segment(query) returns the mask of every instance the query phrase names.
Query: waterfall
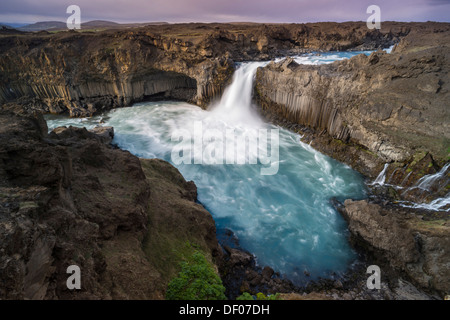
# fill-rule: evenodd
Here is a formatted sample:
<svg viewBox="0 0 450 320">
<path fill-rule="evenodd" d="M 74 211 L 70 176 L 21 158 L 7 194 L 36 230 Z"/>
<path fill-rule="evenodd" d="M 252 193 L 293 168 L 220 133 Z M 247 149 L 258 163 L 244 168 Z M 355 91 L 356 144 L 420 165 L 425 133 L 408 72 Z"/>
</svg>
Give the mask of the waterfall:
<svg viewBox="0 0 450 320">
<path fill-rule="evenodd" d="M 447 163 L 440 171 L 434 174 L 427 175 L 418 180 L 416 184 L 413 188 L 418 188 L 423 190 L 430 191 L 430 188 L 439 180 L 444 177 L 445 177 L 447 171 L 450 166 L 450 163 Z"/>
<path fill-rule="evenodd" d="M 407 207 L 418 209 L 425 209 L 433 211 L 443 211 L 450 212 L 450 193 L 444 197 L 435 199 L 429 203 L 414 203 L 406 201 L 402 201 L 401 200 L 400 205 Z"/>
<path fill-rule="evenodd" d="M 383 186 L 385 183 L 386 175 L 386 171 L 389 165 L 387 162 L 384 166 L 383 170 L 382 170 L 374 181 L 371 185 L 375 185 L 377 184 Z"/>
<path fill-rule="evenodd" d="M 401 188 L 403 185 L 408 179 L 412 173 L 412 171 L 410 171 L 402 181 L 400 185 Z"/>
<path fill-rule="evenodd" d="M 448 183 L 443 179 L 447 179 L 448 171 L 450 167 L 450 163 L 447 163 L 439 172 L 432 174 L 426 175 L 421 178 L 411 187 L 407 189 L 402 193 L 403 195 L 409 192 L 413 192 L 419 190 L 419 194 L 417 197 L 417 192 L 413 193 L 418 201 L 416 202 L 405 201 L 401 202 L 401 205 L 407 207 L 424 209 L 436 211 L 450 211 L 450 193 L 448 193 L 443 197 L 435 199 L 428 203 L 417 203 L 422 197 L 427 195 L 431 192 L 433 192 L 433 187 L 439 191 L 440 188 Z"/>
<path fill-rule="evenodd" d="M 253 109 L 252 104 L 252 99 L 253 83 L 257 68 L 266 65 L 268 62 L 247 62 L 240 65 L 233 75 L 232 83 L 226 88 L 222 97 L 218 103 L 213 104 L 210 108 L 213 116 L 218 116 L 228 123 L 239 124 L 246 126 L 259 126 L 262 122 L 259 117 Z"/>
</svg>

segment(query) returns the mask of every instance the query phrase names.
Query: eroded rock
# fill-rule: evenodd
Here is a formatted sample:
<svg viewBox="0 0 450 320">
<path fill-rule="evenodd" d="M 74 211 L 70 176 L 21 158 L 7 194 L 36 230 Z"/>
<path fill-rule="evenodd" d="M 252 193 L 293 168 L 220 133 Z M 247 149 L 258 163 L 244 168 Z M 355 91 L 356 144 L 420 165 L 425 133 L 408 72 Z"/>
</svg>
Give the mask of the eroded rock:
<svg viewBox="0 0 450 320">
<path fill-rule="evenodd" d="M 65 127 L 57 128 L 47 135 L 47 127 L 41 115 L 19 115 L 3 109 L 0 113 L 0 281 L 0 299 L 163 299 L 168 282 L 178 271 L 181 256 L 174 251 L 189 240 L 203 250 L 213 264 L 220 260 L 214 222 L 211 216 L 196 200 L 196 186 L 191 182 L 186 182 L 176 168 L 161 160 L 149 160 L 141 165 L 141 160 L 127 152 L 110 146 L 112 128 L 99 128 L 100 136 L 83 128 Z M 78 265 L 81 270 L 81 290 L 70 291 L 65 284 L 69 276 L 66 271 L 69 265 Z M 154 244 L 149 250 L 142 242 Z"/>
<path fill-rule="evenodd" d="M 344 217 L 348 222 L 354 244 L 363 248 L 366 252 L 370 252 L 391 267 L 405 275 L 421 288 L 427 289 L 431 292 L 438 292 L 442 297 L 447 294 L 450 289 L 450 270 L 447 266 L 450 262 L 450 224 L 448 218 L 438 219 L 419 217 L 412 210 L 399 207 L 383 207 L 378 204 L 371 203 L 366 200 L 359 201 L 345 200 L 345 208 L 341 211 Z"/>
</svg>

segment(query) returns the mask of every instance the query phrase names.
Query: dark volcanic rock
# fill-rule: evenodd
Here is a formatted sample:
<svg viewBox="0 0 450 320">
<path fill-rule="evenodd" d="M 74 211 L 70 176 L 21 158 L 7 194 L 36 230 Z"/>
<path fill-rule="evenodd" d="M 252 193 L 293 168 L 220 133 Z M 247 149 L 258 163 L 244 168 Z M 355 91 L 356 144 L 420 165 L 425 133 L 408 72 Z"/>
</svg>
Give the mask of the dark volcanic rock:
<svg viewBox="0 0 450 320">
<path fill-rule="evenodd" d="M 281 278 L 279 274 L 275 274 L 273 269 L 268 266 L 261 267 L 257 265 L 254 256 L 239 247 L 234 248 L 224 245 L 222 250 L 224 250 L 222 260 L 219 269 L 226 291 L 227 298 L 234 299 L 245 292 L 255 295 L 260 292 L 266 294 L 287 293 L 299 290 L 291 281 Z"/>
<path fill-rule="evenodd" d="M 43 135 L 34 118 L 17 116 L 9 112 L 1 112 L 1 182 L 2 210 L 1 255 L 2 273 L 0 277 L 11 284 L 2 288 L 1 297 L 6 298 L 42 299 L 47 298 L 69 298 L 74 295 L 63 285 L 67 278 L 65 269 L 74 263 L 82 269 L 83 289 L 77 296 L 81 298 L 101 298 L 109 295 L 99 283 L 107 265 L 99 245 L 101 241 L 113 238 L 121 230 L 131 231 L 142 237 L 146 229 L 146 202 L 149 196 L 149 189 L 138 160 L 126 152 L 110 149 L 99 142 L 94 134 L 82 129 L 73 128 L 61 131 L 61 137 L 54 131 L 48 138 Z M 112 180 L 116 176 L 119 180 L 121 172 L 129 172 L 129 178 L 123 181 L 121 186 L 114 186 Z M 126 199 L 126 193 L 136 195 L 136 199 Z M 112 197 L 115 192 L 117 197 Z"/>
<path fill-rule="evenodd" d="M 47 136 L 47 127 L 41 115 L 34 116 L 20 115 L 4 110 L 0 114 L 0 282 L 0 299 L 163 299 L 168 281 L 176 274 L 181 257 L 174 253 L 172 245 L 189 241 L 196 244 L 213 261 L 220 259 L 214 223 L 210 214 L 200 205 L 196 203 L 196 189 L 192 182 L 186 182 L 176 169 L 164 161 L 148 160 L 145 173 L 138 158 L 125 151 L 109 146 L 111 129 L 103 128 L 108 137 L 90 132 L 83 128 L 57 128 Z M 67 275 L 66 270 L 69 265 L 78 265 L 81 270 L 81 290 L 70 291 L 66 286 Z M 156 222 L 161 221 L 177 223 L 184 218 L 183 223 L 177 226 L 175 235 L 169 228 Z M 167 270 L 158 263 L 162 259 L 170 259 L 166 264 L 174 270 Z M 160 244 L 146 251 L 143 242 Z M 162 240 L 172 239 L 172 243 L 162 245 Z"/>
<path fill-rule="evenodd" d="M 101 138 L 101 141 L 104 143 L 110 143 L 114 137 L 114 128 L 112 127 L 105 127 L 97 126 L 91 130 L 89 130 Z"/>
<path fill-rule="evenodd" d="M 433 293 L 438 292 L 442 297 L 450 291 L 450 269 L 446 267 L 450 262 L 450 221 L 447 214 L 438 219 L 420 216 L 418 211 L 414 212 L 400 207 L 383 207 L 377 204 L 366 201 L 357 201 L 345 200 L 345 207 L 340 210 L 344 217 L 348 221 L 353 243 L 378 259 L 382 263 L 398 271 L 417 285 Z"/>
</svg>

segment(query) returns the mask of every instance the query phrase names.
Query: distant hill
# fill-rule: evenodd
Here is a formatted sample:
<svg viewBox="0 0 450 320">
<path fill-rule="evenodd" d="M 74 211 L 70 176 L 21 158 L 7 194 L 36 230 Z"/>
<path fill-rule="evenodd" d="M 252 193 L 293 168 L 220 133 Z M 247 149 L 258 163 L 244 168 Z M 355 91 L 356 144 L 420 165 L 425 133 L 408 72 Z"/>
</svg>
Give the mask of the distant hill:
<svg viewBox="0 0 450 320">
<path fill-rule="evenodd" d="M 26 25 L 19 28 L 18 29 L 18 30 L 25 31 L 33 31 L 52 30 L 56 30 L 66 28 L 66 24 L 65 22 L 55 21 L 45 21 L 43 22 L 39 22 L 32 24 Z"/>
<path fill-rule="evenodd" d="M 23 32 L 19 31 L 9 24 L 0 23 L 0 34 L 4 35 L 5 34 L 14 34 L 21 33 Z"/>
<path fill-rule="evenodd" d="M 113 27 L 120 26 L 120 24 L 115 22 L 102 20 L 95 20 L 87 22 L 81 24 L 81 27 L 84 28 L 96 28 L 109 27 Z"/>
<path fill-rule="evenodd" d="M 122 24 L 110 21 L 100 20 L 95 20 L 87 22 L 81 24 L 81 29 L 102 29 L 123 28 L 127 28 L 144 26 L 149 25 L 158 25 L 169 24 L 166 22 L 156 22 L 136 23 Z M 56 21 L 45 21 L 19 27 L 18 30 L 31 32 L 36 31 L 44 31 L 42 30 L 50 31 L 63 30 L 67 29 L 66 22 Z"/>
<path fill-rule="evenodd" d="M 0 22 L 0 27 L 5 26 L 7 28 L 12 28 L 16 29 L 24 26 L 28 24 L 24 23 L 14 23 Z"/>
</svg>

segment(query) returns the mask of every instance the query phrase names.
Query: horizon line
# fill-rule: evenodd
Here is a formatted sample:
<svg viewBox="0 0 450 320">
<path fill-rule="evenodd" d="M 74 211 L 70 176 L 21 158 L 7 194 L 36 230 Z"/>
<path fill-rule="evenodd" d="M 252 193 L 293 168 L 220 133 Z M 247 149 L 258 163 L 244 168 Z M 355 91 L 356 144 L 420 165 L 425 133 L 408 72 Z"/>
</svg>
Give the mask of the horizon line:
<svg viewBox="0 0 450 320">
<path fill-rule="evenodd" d="M 268 21 L 264 22 L 250 21 L 207 21 L 188 21 L 171 22 L 162 20 L 158 21 L 126 22 L 118 22 L 113 20 L 97 19 L 87 20 L 80 23 L 83 24 L 96 21 L 101 22 L 108 22 L 117 24 L 121 25 L 134 24 L 159 23 L 168 24 L 234 24 L 238 23 L 243 24 L 247 23 L 250 24 L 302 24 L 325 23 L 365 23 L 365 20 L 352 20 L 340 21 L 324 20 L 318 21 L 296 22 L 272 22 Z M 40 20 L 33 22 L 22 22 L 18 21 L 14 22 L 6 22 L 0 21 L 0 24 L 6 25 L 13 24 L 19 24 L 30 25 L 39 23 L 50 22 L 66 23 L 66 20 Z M 439 21 L 435 20 L 419 21 L 385 20 L 381 20 L 382 23 L 390 22 L 403 23 L 450 23 L 450 21 Z"/>
</svg>

